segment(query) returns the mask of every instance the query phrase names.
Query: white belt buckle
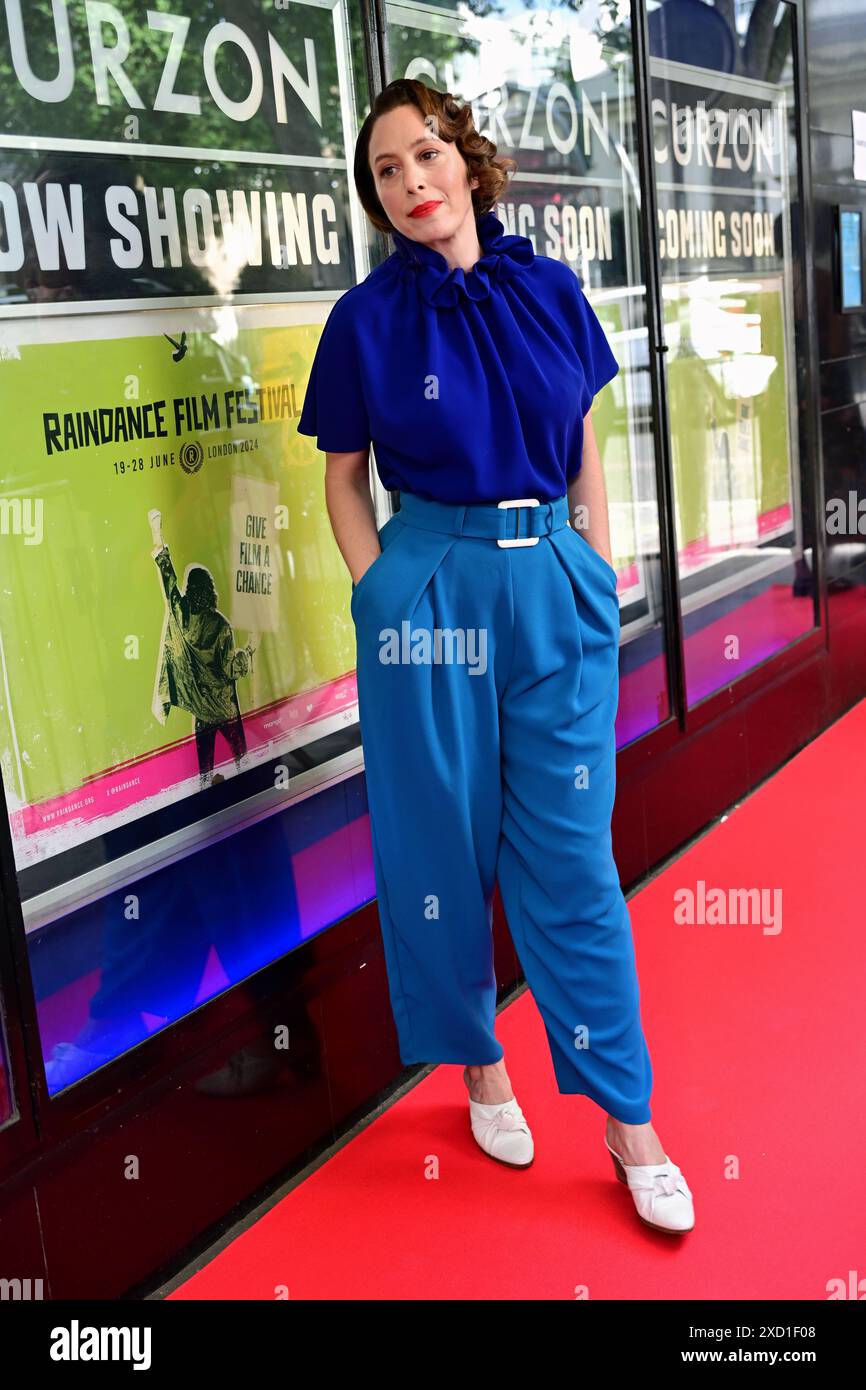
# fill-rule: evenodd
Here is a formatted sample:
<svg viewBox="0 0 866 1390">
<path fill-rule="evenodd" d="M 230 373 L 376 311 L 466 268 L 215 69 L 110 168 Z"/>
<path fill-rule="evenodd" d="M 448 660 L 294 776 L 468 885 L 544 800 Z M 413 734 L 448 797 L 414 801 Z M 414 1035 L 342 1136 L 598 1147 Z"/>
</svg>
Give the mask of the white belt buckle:
<svg viewBox="0 0 866 1390">
<path fill-rule="evenodd" d="M 501 547 L 528 546 L 537 544 L 540 539 L 539 535 L 525 538 L 503 539 L 497 538 L 497 544 Z M 502 501 L 497 505 L 501 508 L 531 506 L 540 506 L 539 499 L 529 498 Z"/>
</svg>

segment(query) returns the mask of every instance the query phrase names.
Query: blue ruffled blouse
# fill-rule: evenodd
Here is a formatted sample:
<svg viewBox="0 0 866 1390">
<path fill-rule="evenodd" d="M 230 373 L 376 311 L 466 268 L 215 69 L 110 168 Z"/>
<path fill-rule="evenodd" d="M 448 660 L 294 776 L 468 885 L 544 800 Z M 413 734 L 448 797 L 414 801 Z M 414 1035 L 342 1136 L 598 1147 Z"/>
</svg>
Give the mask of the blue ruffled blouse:
<svg viewBox="0 0 866 1390">
<path fill-rule="evenodd" d="M 470 270 L 451 269 L 441 253 L 394 230 L 395 252 L 334 303 L 318 343 L 298 425 L 299 433 L 315 436 L 322 452 L 360 451 L 372 444 L 382 486 L 449 503 L 495 502 L 524 496 L 549 501 L 561 496 L 582 465 L 584 418 L 596 394 L 620 369 L 576 274 L 563 262 L 536 253 L 529 238 L 507 234 L 492 210 L 475 219 L 483 254 Z"/>
</svg>

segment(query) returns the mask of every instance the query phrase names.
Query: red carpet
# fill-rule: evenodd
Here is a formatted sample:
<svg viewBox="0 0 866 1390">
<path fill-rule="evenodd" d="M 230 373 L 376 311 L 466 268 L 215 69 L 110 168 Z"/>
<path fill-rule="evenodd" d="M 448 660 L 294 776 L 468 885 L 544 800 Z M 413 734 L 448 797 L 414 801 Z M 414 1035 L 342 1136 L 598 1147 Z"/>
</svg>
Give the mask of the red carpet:
<svg viewBox="0 0 866 1390">
<path fill-rule="evenodd" d="M 696 1228 L 682 1238 L 655 1233 L 641 1223 L 603 1145 L 604 1113 L 587 1098 L 558 1096 L 540 1016 L 527 992 L 496 1021 L 513 1086 L 535 1135 L 536 1163 L 523 1172 L 489 1160 L 472 1139 L 460 1067 L 439 1067 L 169 1297 L 273 1300 L 284 1285 L 290 1299 L 573 1299 L 582 1295 L 594 1299 L 828 1299 L 829 1281 L 866 1277 L 866 1208 L 862 1180 L 866 1135 L 862 1071 L 866 956 L 861 895 L 864 863 L 863 754 L 866 737 L 866 700 L 814 742 L 630 901 L 641 984 L 642 1014 L 654 1068 L 653 1121 L 662 1143 L 683 1169 L 695 1196 Z M 766 890 L 766 902 L 781 902 L 781 931 L 769 935 L 755 919 L 729 925 L 679 924 L 674 917 L 678 889 L 697 891 L 701 879 L 709 890 Z"/>
</svg>

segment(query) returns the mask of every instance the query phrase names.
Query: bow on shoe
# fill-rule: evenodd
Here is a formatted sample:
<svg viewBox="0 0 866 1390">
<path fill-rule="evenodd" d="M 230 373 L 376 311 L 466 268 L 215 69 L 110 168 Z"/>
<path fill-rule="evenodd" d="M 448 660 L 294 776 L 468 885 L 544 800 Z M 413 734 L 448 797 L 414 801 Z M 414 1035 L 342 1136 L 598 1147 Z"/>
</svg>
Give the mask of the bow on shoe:
<svg viewBox="0 0 866 1390">
<path fill-rule="evenodd" d="M 473 1136 L 482 1149 L 491 1157 L 518 1167 L 526 1167 L 534 1160 L 534 1146 L 531 1133 L 521 1109 L 515 1098 L 501 1104 L 488 1105 L 472 1101 L 470 1096 L 470 1119 Z"/>
<path fill-rule="evenodd" d="M 666 1172 L 657 1174 L 650 1179 L 639 1180 L 633 1183 L 633 1187 L 651 1191 L 658 1195 L 673 1196 L 677 1188 L 677 1180 L 673 1174 Z"/>
<path fill-rule="evenodd" d="M 626 1169 L 629 1187 L 634 1191 L 646 1191 L 652 1194 L 653 1199 L 657 1196 L 673 1196 L 678 1192 L 687 1197 L 691 1197 L 691 1193 L 679 1167 L 675 1164 L 669 1164 L 666 1169 L 650 1174 L 642 1174 L 630 1172 Z"/>
<path fill-rule="evenodd" d="M 517 1108 L 507 1106 L 503 1109 L 490 1116 L 477 1117 L 476 1123 L 487 1127 L 492 1126 L 501 1131 L 510 1131 L 521 1129 L 528 1131 L 528 1126 L 522 1111 Z"/>
<path fill-rule="evenodd" d="M 512 1111 L 506 1109 L 498 1113 L 494 1116 L 488 1121 L 501 1131 L 508 1131 L 516 1129 L 519 1125 L 519 1121 Z"/>
</svg>

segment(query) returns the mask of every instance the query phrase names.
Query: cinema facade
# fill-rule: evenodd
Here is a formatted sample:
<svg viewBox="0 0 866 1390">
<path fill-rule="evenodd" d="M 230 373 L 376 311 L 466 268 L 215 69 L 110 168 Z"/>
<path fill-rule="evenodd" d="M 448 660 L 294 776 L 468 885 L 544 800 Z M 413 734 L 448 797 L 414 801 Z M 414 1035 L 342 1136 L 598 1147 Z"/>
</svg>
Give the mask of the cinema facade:
<svg viewBox="0 0 866 1390">
<path fill-rule="evenodd" d="M 415 76 L 472 104 L 476 122 L 518 166 L 498 211 L 506 226 L 578 273 L 622 368 L 592 409 L 606 479 L 621 616 L 615 852 L 624 887 L 634 888 L 667 856 L 733 805 L 861 696 L 866 678 L 866 611 L 862 602 L 864 405 L 862 73 L 866 64 L 866 18 L 852 0 L 590 0 L 573 7 L 471 4 L 234 0 L 218 23 L 179 1 L 172 14 L 129 0 L 101 5 L 8 1 L 0 31 L 0 382 L 5 438 L 0 520 L 0 866 L 4 922 L 0 937 L 0 1275 L 19 1296 L 107 1297 L 154 1288 L 239 1203 L 301 1171 L 407 1077 L 398 1058 L 377 914 L 355 678 L 349 578 L 332 536 L 323 493 L 324 458 L 295 429 L 317 340 L 332 304 L 392 250 L 366 221 L 351 180 L 354 143 L 373 94 L 394 76 Z M 211 707 L 183 664 L 182 599 L 212 587 L 214 643 L 227 676 Z M 523 978 L 497 897 L 493 929 L 501 1001 Z M 380 521 L 400 503 L 370 475 Z M 140 1181 L 125 1184 L 117 1165 L 135 1154 Z M 229 685 L 237 718 L 215 712 Z"/>
</svg>

